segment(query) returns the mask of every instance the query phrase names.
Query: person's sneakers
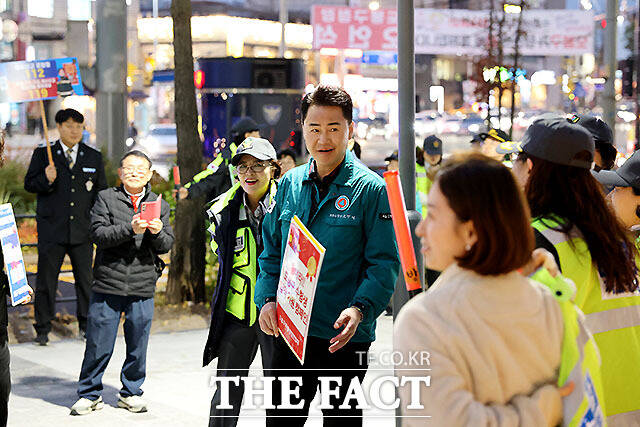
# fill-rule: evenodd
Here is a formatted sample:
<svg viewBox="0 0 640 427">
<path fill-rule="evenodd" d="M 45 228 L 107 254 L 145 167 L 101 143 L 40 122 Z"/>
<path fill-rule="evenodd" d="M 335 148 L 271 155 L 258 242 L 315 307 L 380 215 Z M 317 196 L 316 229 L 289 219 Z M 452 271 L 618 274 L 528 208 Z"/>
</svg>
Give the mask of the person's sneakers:
<svg viewBox="0 0 640 427">
<path fill-rule="evenodd" d="M 46 346 L 49 340 L 48 338 L 48 334 L 37 334 L 36 338 L 34 340 L 34 344 L 42 346 Z"/>
<path fill-rule="evenodd" d="M 101 397 L 99 397 L 95 400 L 91 400 L 86 398 L 80 398 L 71 408 L 70 415 L 85 415 L 90 413 L 95 410 L 99 410 L 103 408 L 104 404 Z"/>
<path fill-rule="evenodd" d="M 147 410 L 147 405 L 142 397 L 137 395 L 124 397 L 118 393 L 118 407 L 127 409 L 131 412 L 137 413 L 146 412 Z"/>
</svg>

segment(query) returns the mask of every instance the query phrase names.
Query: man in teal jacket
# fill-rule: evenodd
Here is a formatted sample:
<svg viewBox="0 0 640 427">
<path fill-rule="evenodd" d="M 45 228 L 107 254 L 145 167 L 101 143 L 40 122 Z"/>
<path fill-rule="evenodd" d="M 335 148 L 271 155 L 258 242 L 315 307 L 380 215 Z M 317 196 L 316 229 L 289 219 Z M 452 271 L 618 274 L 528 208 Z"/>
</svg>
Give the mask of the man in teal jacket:
<svg viewBox="0 0 640 427">
<path fill-rule="evenodd" d="M 277 338 L 270 368 L 277 369 L 278 376 L 302 376 L 299 398 L 305 402 L 301 409 L 281 409 L 267 410 L 267 426 L 301 426 L 305 423 L 310 403 L 313 399 L 321 376 L 343 376 L 339 397 L 331 396 L 332 410 L 322 410 L 325 416 L 324 425 L 343 425 L 342 416 L 362 416 L 362 411 L 355 408 L 355 398 L 350 409 L 337 409 L 343 401 L 352 377 L 358 377 L 361 383 L 367 371 L 367 353 L 375 335 L 376 318 L 384 311 L 393 292 L 399 269 L 399 264 L 390 211 L 384 181 L 347 151 L 347 144 L 353 133 L 351 97 L 341 88 L 320 86 L 302 100 L 303 137 L 312 157 L 308 163 L 289 172 L 281 180 L 273 209 L 265 218 L 263 224 L 264 250 L 259 260 L 260 274 L 256 283 L 254 300 L 261 311 L 259 320 L 262 330 L 268 334 L 278 336 L 275 298 L 291 219 L 295 214 L 326 249 L 325 257 L 321 268 L 311 316 L 304 369 L 281 338 Z M 280 395 L 279 381 L 274 381 L 273 398 L 276 405 Z M 350 418 L 349 425 L 361 425 L 361 418 Z"/>
</svg>

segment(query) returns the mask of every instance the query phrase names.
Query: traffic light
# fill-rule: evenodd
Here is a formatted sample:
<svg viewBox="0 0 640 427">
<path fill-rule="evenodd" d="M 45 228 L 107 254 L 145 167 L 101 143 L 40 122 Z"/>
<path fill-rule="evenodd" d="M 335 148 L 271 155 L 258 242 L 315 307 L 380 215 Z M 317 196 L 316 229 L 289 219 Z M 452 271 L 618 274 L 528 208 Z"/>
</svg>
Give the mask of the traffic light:
<svg viewBox="0 0 640 427">
<path fill-rule="evenodd" d="M 607 24 L 606 19 L 602 19 L 600 22 L 600 25 L 602 29 L 606 29 Z"/>
<path fill-rule="evenodd" d="M 620 68 L 622 72 L 622 85 L 621 92 L 623 97 L 633 97 L 633 74 L 634 62 L 632 58 L 629 58 L 624 60 L 620 61 Z"/>
</svg>

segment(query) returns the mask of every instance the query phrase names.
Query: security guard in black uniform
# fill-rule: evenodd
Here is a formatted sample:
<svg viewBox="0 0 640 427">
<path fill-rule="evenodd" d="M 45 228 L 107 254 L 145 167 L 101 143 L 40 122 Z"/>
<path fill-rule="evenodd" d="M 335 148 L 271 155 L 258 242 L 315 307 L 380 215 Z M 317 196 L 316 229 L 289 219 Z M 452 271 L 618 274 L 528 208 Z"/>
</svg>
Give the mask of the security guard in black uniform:
<svg viewBox="0 0 640 427">
<path fill-rule="evenodd" d="M 52 320 L 55 315 L 55 300 L 59 274 L 65 254 L 69 254 L 74 274 L 77 299 L 77 315 L 81 337 L 84 337 L 92 276 L 93 246 L 89 239 L 90 211 L 98 192 L 106 188 L 106 180 L 101 153 L 81 142 L 84 119 L 82 114 L 72 109 L 63 109 L 56 114 L 55 119 L 61 138 L 51 146 L 54 165 L 49 164 L 45 147 L 38 147 L 34 152 L 25 179 L 24 187 L 28 191 L 37 194 L 37 207 L 36 212 L 38 239 L 38 259 L 35 298 L 35 314 L 36 344 L 47 345 Z"/>
</svg>

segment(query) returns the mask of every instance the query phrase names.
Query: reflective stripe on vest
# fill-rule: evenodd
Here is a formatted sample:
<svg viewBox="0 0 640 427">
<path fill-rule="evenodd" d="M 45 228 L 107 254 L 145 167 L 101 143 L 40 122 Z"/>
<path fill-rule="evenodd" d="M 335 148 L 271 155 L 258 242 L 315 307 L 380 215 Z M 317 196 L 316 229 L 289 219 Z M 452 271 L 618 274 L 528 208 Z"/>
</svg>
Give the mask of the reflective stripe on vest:
<svg viewBox="0 0 640 427">
<path fill-rule="evenodd" d="M 600 357 L 593 337 L 585 327 L 584 320 L 580 321 L 581 312 L 574 303 L 563 299 L 562 294 L 558 295 L 552 292 L 558 303 L 562 312 L 564 329 L 563 333 L 562 350 L 557 385 L 561 387 L 572 381 L 575 386 L 574 391 L 569 395 L 563 398 L 563 426 L 583 426 L 587 425 L 600 426 L 604 425 L 604 407 Z M 553 291 L 554 287 L 552 283 L 547 283 L 535 274 L 532 278 L 541 282 Z"/>
<path fill-rule="evenodd" d="M 248 326 L 252 326 L 256 319 L 257 308 L 253 300 L 257 271 L 256 241 L 249 226 L 239 227 L 236 233 L 232 271 L 230 283 L 230 287 L 227 297 L 226 311 L 240 320 L 247 322 Z M 241 209 L 240 222 L 247 222 L 245 209 Z"/>
<path fill-rule="evenodd" d="M 586 243 L 577 230 L 572 230 L 569 235 L 550 228 L 560 228 L 557 221 L 536 219 L 531 225 L 552 243 L 558 254 L 563 275 L 573 280 L 577 288 L 575 303 L 584 312 L 587 326 L 593 335 L 599 348 L 602 362 L 602 382 L 605 399 L 604 407 L 608 422 L 613 422 L 612 416 L 631 418 L 635 421 L 631 424 L 640 425 L 640 371 L 640 294 L 616 294 L 608 293 L 588 250 Z"/>
<path fill-rule="evenodd" d="M 427 196 L 431 186 L 432 182 L 428 177 L 426 172 L 426 168 L 416 163 L 416 187 L 418 199 L 416 205 L 420 204 L 421 206 L 422 218 L 426 217 L 427 211 L 426 205 L 427 203 Z"/>
<path fill-rule="evenodd" d="M 213 161 L 209 163 L 205 169 L 194 176 L 191 182 L 187 183 L 184 187 L 188 189 L 193 183 L 197 183 L 210 175 L 214 174 L 219 168 L 225 160 L 221 152 Z M 232 185 L 236 182 L 233 172 L 235 168 L 230 164 L 228 165 L 230 173 Z M 236 144 L 231 143 L 229 147 L 231 152 L 231 158 L 236 154 L 237 148 Z"/>
</svg>

